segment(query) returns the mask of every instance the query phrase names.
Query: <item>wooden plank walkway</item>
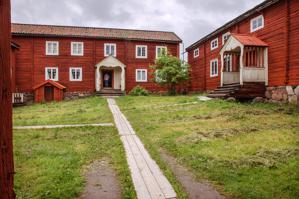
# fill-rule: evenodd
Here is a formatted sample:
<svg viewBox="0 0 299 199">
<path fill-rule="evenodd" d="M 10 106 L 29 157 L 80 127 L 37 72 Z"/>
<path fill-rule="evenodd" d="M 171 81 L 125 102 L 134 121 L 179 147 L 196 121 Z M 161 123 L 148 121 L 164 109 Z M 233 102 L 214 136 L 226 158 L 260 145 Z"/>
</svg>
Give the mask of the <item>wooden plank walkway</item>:
<svg viewBox="0 0 299 199">
<path fill-rule="evenodd" d="M 111 123 L 101 123 L 97 124 L 78 124 L 62 125 L 46 125 L 30 126 L 14 126 L 13 129 L 43 129 L 61 128 L 78 127 L 84 127 L 89 126 L 93 127 L 104 126 L 115 126 Z"/>
<path fill-rule="evenodd" d="M 158 166 L 154 160 L 150 156 L 146 149 L 144 147 L 141 141 L 130 124 L 127 119 L 120 110 L 116 103 L 114 99 L 111 98 L 107 99 L 111 111 L 113 115 L 115 123 L 119 133 L 126 152 L 127 160 L 131 172 L 131 176 L 135 187 L 138 199 L 171 199 L 176 198 L 176 193 L 167 179 L 163 174 Z"/>
</svg>

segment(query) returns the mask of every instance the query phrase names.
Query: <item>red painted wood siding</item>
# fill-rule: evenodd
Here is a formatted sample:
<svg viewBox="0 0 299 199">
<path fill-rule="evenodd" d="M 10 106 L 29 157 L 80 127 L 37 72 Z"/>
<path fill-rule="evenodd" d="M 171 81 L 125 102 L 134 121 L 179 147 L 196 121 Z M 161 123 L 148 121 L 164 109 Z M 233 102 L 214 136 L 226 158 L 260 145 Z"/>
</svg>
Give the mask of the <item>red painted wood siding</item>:
<svg viewBox="0 0 299 199">
<path fill-rule="evenodd" d="M 11 36 L 10 29 L 11 25 L 10 14 L 10 0 L 2 0 L 0 3 L 0 53 L 0 105 L 0 165 L 0 198 L 7 199 L 14 198 L 13 185 L 13 175 L 14 171 L 13 166 L 13 160 L 12 137 L 12 107 L 11 84 L 10 55 L 11 49 Z"/>
<path fill-rule="evenodd" d="M 188 59 L 191 66 L 192 72 L 191 90 L 195 91 L 204 90 L 211 90 L 220 85 L 220 76 L 221 62 L 219 53 L 222 46 L 222 35 L 227 32 L 244 34 L 251 34 L 266 42 L 269 46 L 269 86 L 295 85 L 299 85 L 299 67 L 298 60 L 299 36 L 298 32 L 299 20 L 299 2 L 295 0 L 285 0 L 263 10 L 260 14 L 253 15 L 224 31 L 213 38 L 188 51 Z M 265 27 L 255 32 L 250 33 L 250 20 L 259 15 L 263 13 L 264 19 Z M 210 77 L 210 60 L 214 59 L 218 57 L 218 77 Z M 193 59 L 193 50 L 197 48 L 203 49 L 205 44 L 206 56 L 203 56 L 203 50 L 200 50 L 200 59 Z M 218 48 L 212 51 L 210 49 L 210 42 L 218 36 Z M 290 12 L 289 16 L 290 24 L 288 29 L 287 25 L 287 9 L 286 4 L 289 1 Z M 289 69 L 287 72 L 287 54 L 289 54 Z M 289 32 L 289 41 L 287 44 L 286 36 Z M 206 79 L 204 79 L 204 74 L 206 75 Z M 206 82 L 206 86 L 204 86 L 204 82 Z"/>
<path fill-rule="evenodd" d="M 13 40 L 21 46 L 16 56 L 16 88 L 21 92 L 32 92 L 32 88 L 36 85 L 45 81 L 45 67 L 59 67 L 59 80 L 58 82 L 67 87 L 66 91 L 72 92 L 77 91 L 95 91 L 95 65 L 104 59 L 104 43 L 115 43 L 117 46 L 117 58 L 126 65 L 126 90 L 129 91 L 138 84 L 143 86 L 148 89 L 153 90 L 160 90 L 161 88 L 152 82 L 142 83 L 137 83 L 135 80 L 135 70 L 138 68 L 147 68 L 154 63 L 156 47 L 157 46 L 165 45 L 174 56 L 179 56 L 179 44 L 167 43 L 137 41 L 109 40 L 82 39 L 74 38 L 61 38 L 57 37 L 49 38 L 36 38 L 29 37 L 13 36 Z M 83 75 L 82 81 L 77 82 L 69 81 L 69 67 L 82 67 Z M 50 56 L 46 55 L 46 41 L 59 41 L 59 56 Z M 84 42 L 84 56 L 71 56 L 71 42 Z M 136 45 L 148 45 L 148 59 L 135 59 L 135 53 Z"/>
</svg>

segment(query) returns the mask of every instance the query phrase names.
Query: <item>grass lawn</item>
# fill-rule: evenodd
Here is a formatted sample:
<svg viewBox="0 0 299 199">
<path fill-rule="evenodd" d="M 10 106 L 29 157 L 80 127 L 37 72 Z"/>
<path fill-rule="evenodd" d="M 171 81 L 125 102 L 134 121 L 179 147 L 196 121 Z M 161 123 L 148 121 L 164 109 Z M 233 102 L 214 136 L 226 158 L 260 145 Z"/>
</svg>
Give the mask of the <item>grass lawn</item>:
<svg viewBox="0 0 299 199">
<path fill-rule="evenodd" d="M 118 104 L 133 126 L 154 158 L 166 172 L 166 175 L 171 176 L 159 155 L 159 149 L 163 148 L 178 159 L 181 163 L 189 168 L 200 179 L 207 179 L 228 196 L 240 198 L 270 198 L 299 198 L 299 111 L 292 107 L 266 104 L 247 104 L 235 103 L 217 100 L 193 104 L 188 102 L 197 102 L 196 96 L 164 97 L 153 96 L 147 97 L 126 97 L 117 99 Z M 182 103 L 190 103 L 186 105 L 176 105 Z M 186 196 L 180 195 L 180 199 Z"/>
<path fill-rule="evenodd" d="M 110 160 L 111 166 L 115 170 L 119 180 L 122 192 L 122 198 L 137 198 L 134 190 L 122 145 L 115 127 L 82 127 L 80 128 L 46 129 L 44 130 L 14 130 L 14 153 L 15 169 L 16 173 L 15 178 L 15 190 L 18 198 L 76 198 L 84 188 L 84 172 L 89 164 L 95 160 L 99 160 L 103 158 Z M 14 112 L 15 123 L 20 125 L 50 124 L 79 123 L 112 122 L 112 117 L 107 107 L 105 100 L 93 97 L 84 99 L 67 102 L 44 104 L 39 104 L 15 109 Z M 48 118 L 45 112 L 45 110 L 51 110 Z M 106 113 L 108 118 L 103 118 Z M 23 115 L 27 120 L 22 118 Z"/>
<path fill-rule="evenodd" d="M 112 122 L 112 116 L 108 107 L 105 100 L 98 97 L 91 97 L 87 98 L 69 101 L 65 101 L 61 103 L 54 102 L 52 103 L 35 104 L 30 106 L 20 107 L 14 108 L 13 113 L 13 118 L 14 126 L 39 125 L 69 124 L 76 124 L 101 123 Z"/>
</svg>

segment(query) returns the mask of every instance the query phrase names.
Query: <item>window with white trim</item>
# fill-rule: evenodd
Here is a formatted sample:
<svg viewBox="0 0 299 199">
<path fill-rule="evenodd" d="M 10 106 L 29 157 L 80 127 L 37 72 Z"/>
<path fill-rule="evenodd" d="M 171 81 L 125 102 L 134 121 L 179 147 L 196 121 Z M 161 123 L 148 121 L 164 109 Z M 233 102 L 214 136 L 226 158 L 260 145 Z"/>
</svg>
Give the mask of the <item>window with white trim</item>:
<svg viewBox="0 0 299 199">
<path fill-rule="evenodd" d="M 58 67 L 46 67 L 45 70 L 45 80 L 49 80 L 58 81 Z"/>
<path fill-rule="evenodd" d="M 193 52 L 194 58 L 200 57 L 199 56 L 199 48 L 195 49 Z"/>
<path fill-rule="evenodd" d="M 250 24 L 251 24 L 250 28 L 252 33 L 253 32 L 254 32 L 258 30 L 263 28 L 264 26 L 264 19 L 263 15 L 261 15 L 252 19 Z"/>
<path fill-rule="evenodd" d="M 82 81 L 82 68 L 80 67 L 70 67 L 69 72 L 70 77 L 70 81 Z"/>
<path fill-rule="evenodd" d="M 230 32 L 228 32 L 222 35 L 222 45 L 224 45 L 227 40 L 228 40 L 230 36 Z"/>
<path fill-rule="evenodd" d="M 136 69 L 136 82 L 147 82 L 147 69 Z"/>
<path fill-rule="evenodd" d="M 136 58 L 147 58 L 147 46 L 145 45 L 136 45 Z"/>
<path fill-rule="evenodd" d="M 217 38 L 211 41 L 211 50 L 217 49 L 218 47 L 218 38 Z"/>
<path fill-rule="evenodd" d="M 224 71 L 227 72 L 232 72 L 232 55 L 224 55 L 224 61 L 223 59 L 224 65 Z"/>
<path fill-rule="evenodd" d="M 211 60 L 210 65 L 210 77 L 214 77 L 218 76 L 218 59 L 213 59 L 215 60 Z"/>
<path fill-rule="evenodd" d="M 46 55 L 59 55 L 59 42 L 57 41 L 46 41 Z"/>
<path fill-rule="evenodd" d="M 116 44 L 112 44 L 106 43 L 104 45 L 104 56 L 106 57 L 111 55 L 115 57 L 116 57 Z"/>
<path fill-rule="evenodd" d="M 71 55 L 74 56 L 83 56 L 84 54 L 84 43 L 82 42 L 71 42 Z"/>
<path fill-rule="evenodd" d="M 158 58 L 162 56 L 162 55 L 166 55 L 167 51 L 167 47 L 165 46 L 156 46 L 156 58 Z"/>
</svg>

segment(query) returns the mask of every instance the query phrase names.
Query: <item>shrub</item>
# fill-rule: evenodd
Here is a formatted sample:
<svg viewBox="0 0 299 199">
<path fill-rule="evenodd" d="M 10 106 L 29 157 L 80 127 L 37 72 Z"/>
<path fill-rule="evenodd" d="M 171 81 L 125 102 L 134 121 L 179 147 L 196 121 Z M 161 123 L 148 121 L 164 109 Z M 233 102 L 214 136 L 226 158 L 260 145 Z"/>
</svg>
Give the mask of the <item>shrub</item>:
<svg viewBox="0 0 299 199">
<path fill-rule="evenodd" d="M 148 96 L 149 94 L 149 92 L 144 88 L 138 85 L 132 89 L 129 93 L 129 95 L 136 96 Z"/>
</svg>

